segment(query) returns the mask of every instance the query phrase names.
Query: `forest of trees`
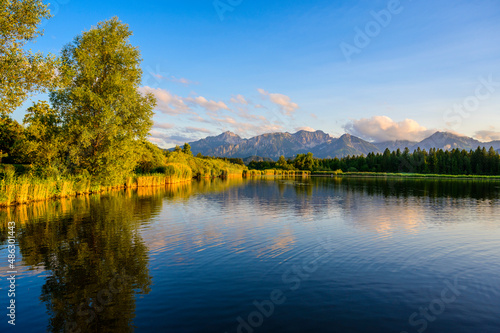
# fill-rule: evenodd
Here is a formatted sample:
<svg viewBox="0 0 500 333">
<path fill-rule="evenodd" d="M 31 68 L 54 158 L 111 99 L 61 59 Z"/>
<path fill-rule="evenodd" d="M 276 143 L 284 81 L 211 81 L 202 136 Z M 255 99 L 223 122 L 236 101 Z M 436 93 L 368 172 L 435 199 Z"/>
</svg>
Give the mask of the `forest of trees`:
<svg viewBox="0 0 500 333">
<path fill-rule="evenodd" d="M 378 154 L 371 153 L 366 156 L 348 156 L 343 158 L 325 159 L 315 159 L 312 153 L 298 155 L 293 159 L 286 160 L 283 156 L 276 162 L 251 162 L 248 168 L 257 170 L 274 169 L 281 169 L 288 170 L 292 169 L 316 171 L 334 171 L 341 170 L 345 172 L 369 172 L 402 173 L 437 174 L 460 175 L 500 175 L 500 155 L 492 148 L 488 149 L 479 147 L 474 151 L 469 151 L 457 149 L 452 150 L 430 149 L 429 151 L 418 149 L 411 153 L 407 147 L 402 153 L 399 149 L 395 151 L 385 150 L 383 154 Z"/>
</svg>

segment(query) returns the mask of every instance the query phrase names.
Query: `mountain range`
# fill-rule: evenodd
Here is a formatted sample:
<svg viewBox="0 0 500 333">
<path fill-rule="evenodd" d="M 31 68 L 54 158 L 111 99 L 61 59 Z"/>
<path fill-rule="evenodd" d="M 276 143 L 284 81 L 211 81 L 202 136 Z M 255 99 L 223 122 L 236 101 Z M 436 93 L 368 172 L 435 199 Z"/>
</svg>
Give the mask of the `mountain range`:
<svg viewBox="0 0 500 333">
<path fill-rule="evenodd" d="M 235 158 L 246 158 L 250 156 L 260 156 L 276 160 L 282 155 L 286 157 L 293 157 L 297 154 L 312 152 L 316 158 L 325 158 L 344 157 L 348 155 L 366 155 L 371 152 L 376 153 L 383 153 L 387 148 L 391 151 L 399 149 L 403 150 L 407 147 L 412 151 L 420 147 L 428 151 L 432 148 L 450 150 L 455 148 L 469 150 L 475 150 L 478 146 L 488 148 L 493 147 L 496 151 L 500 150 L 500 141 L 495 141 L 484 143 L 469 137 L 461 136 L 447 132 L 438 132 L 419 142 L 401 140 L 372 143 L 350 134 L 345 134 L 338 138 L 332 137 L 328 134 L 321 131 L 310 132 L 306 131 L 300 131 L 294 134 L 288 133 L 269 133 L 245 139 L 232 132 L 226 132 L 217 136 L 209 137 L 190 143 L 191 151 L 195 154 L 201 153 L 202 155 Z"/>
</svg>

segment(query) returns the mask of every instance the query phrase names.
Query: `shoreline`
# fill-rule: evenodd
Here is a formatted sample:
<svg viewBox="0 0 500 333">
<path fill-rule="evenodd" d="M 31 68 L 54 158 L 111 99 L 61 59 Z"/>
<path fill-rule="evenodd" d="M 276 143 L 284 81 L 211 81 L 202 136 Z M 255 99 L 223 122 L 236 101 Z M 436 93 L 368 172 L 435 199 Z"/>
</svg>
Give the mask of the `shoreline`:
<svg viewBox="0 0 500 333">
<path fill-rule="evenodd" d="M 240 173 L 228 173 L 217 176 L 199 175 L 189 178 L 182 178 L 160 174 L 142 175 L 136 175 L 128 178 L 121 184 L 106 186 L 94 184 L 88 179 L 40 179 L 36 178 L 28 179 L 24 179 L 20 182 L 7 184 L 5 183 L 0 183 L 0 207 L 9 207 L 56 199 L 104 193 L 110 191 L 127 189 L 150 188 L 185 183 L 203 179 L 215 179 L 250 178 L 270 176 L 308 176 L 309 172 L 297 172 L 274 170 L 268 173 L 254 172 L 248 170 L 244 170 Z"/>
<path fill-rule="evenodd" d="M 104 186 L 91 184 L 90 180 L 83 180 L 84 184 L 79 184 L 71 179 L 55 181 L 56 180 L 44 180 L 41 185 L 38 179 L 33 179 L 33 182 L 27 182 L 19 184 L 2 184 L 1 188 L 4 199 L 0 202 L 0 208 L 9 207 L 56 199 L 104 193 L 110 191 L 127 189 L 150 188 L 190 182 L 202 179 L 217 179 L 237 178 L 250 179 L 260 177 L 298 176 L 303 177 L 330 177 L 375 178 L 387 178 L 416 179 L 420 178 L 431 179 L 483 180 L 494 181 L 500 181 L 500 176 L 476 175 L 445 175 L 433 174 L 399 173 L 349 172 L 344 173 L 328 172 L 305 172 L 301 171 L 293 172 L 289 171 L 283 172 L 279 170 L 269 170 L 268 172 L 255 170 L 246 170 L 240 174 L 231 174 L 214 177 L 202 177 L 198 176 L 187 179 L 174 179 L 171 177 L 163 175 L 149 175 L 130 177 L 122 184 L 111 186 Z"/>
<path fill-rule="evenodd" d="M 339 177 L 352 177 L 367 178 L 371 177 L 380 178 L 419 178 L 442 179 L 450 179 L 489 180 L 500 180 L 500 176 L 488 175 L 459 175 L 437 174 L 430 174 L 408 173 L 389 173 L 367 172 L 347 172 L 343 173 L 327 172 L 312 172 L 310 176 L 323 177 L 330 177 L 334 176 Z"/>
<path fill-rule="evenodd" d="M 143 176 L 128 177 L 122 184 L 106 186 L 91 183 L 89 179 L 76 180 L 72 179 L 50 180 L 52 179 L 42 180 L 36 178 L 30 179 L 24 179 L 22 183 L 4 184 L 0 184 L 1 196 L 0 207 L 4 208 L 51 200 L 88 195 L 99 194 L 116 190 L 144 188 L 171 185 L 184 183 L 192 181 L 197 178 L 182 179 L 170 177 L 165 175 L 147 175 Z"/>
</svg>

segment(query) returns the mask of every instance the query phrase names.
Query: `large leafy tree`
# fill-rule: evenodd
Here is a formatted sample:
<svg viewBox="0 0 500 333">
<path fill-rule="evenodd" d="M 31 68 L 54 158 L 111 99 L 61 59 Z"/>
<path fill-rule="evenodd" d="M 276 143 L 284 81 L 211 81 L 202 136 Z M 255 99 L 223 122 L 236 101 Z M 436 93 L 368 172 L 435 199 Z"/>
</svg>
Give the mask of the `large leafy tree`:
<svg viewBox="0 0 500 333">
<path fill-rule="evenodd" d="M 147 135 L 151 128 L 153 111 L 156 101 L 152 95 L 143 95 L 138 92 L 142 74 L 140 67 L 140 51 L 129 43 L 129 38 L 132 34 L 128 27 L 115 17 L 99 24 L 75 38 L 73 42 L 66 46 L 62 51 L 63 73 L 70 83 L 64 88 L 51 93 L 51 102 L 60 114 L 69 149 L 69 159 L 74 171 L 87 170 L 91 175 L 99 176 L 104 183 L 115 183 L 132 171 L 136 163 L 136 159 L 133 153 L 136 147 Z"/>
<path fill-rule="evenodd" d="M 7 115 L 22 104 L 31 94 L 42 92 L 46 89 L 54 88 L 60 83 L 59 76 L 55 74 L 58 63 L 55 56 L 51 55 L 46 56 L 41 53 L 34 53 L 24 49 L 26 43 L 32 41 L 44 32 L 38 28 L 42 19 L 50 19 L 50 13 L 43 1 L 35 0 L 0 0 L 0 115 Z"/>
<path fill-rule="evenodd" d="M 61 121 L 59 114 L 44 101 L 40 101 L 28 109 L 23 121 L 25 128 L 25 140 L 23 146 L 23 150 L 28 161 L 39 169 L 51 173 L 58 172 L 65 168 L 61 156 L 65 149 L 64 138 L 62 134 L 60 125 Z"/>
</svg>

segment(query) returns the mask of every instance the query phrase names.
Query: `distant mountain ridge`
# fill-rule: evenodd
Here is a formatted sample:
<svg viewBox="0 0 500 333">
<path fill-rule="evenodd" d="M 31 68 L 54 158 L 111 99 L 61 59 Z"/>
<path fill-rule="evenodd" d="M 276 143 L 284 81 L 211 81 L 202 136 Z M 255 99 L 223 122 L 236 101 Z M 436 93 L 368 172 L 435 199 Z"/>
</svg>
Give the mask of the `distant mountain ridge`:
<svg viewBox="0 0 500 333">
<path fill-rule="evenodd" d="M 432 148 L 447 150 L 456 149 L 474 150 L 479 146 L 489 149 L 491 145 L 496 150 L 500 150 L 500 141 L 495 141 L 483 143 L 472 138 L 447 132 L 438 132 L 419 142 L 405 140 L 389 141 L 377 143 L 371 143 L 355 136 L 348 134 L 343 135 L 339 138 L 335 138 L 320 130 L 314 132 L 302 131 L 292 134 L 287 132 L 283 133 L 269 133 L 245 139 L 232 132 L 225 132 L 217 136 L 209 137 L 190 143 L 192 152 L 196 154 L 200 153 L 206 156 L 211 156 L 235 158 L 246 158 L 250 156 L 259 156 L 276 160 L 282 155 L 286 157 L 293 157 L 297 154 L 312 152 L 316 158 L 325 158 L 344 157 L 348 155 L 358 155 L 372 153 L 381 153 L 388 149 L 392 151 L 399 149 L 403 150 L 407 147 L 412 151 L 418 148 L 428 150 Z"/>
</svg>

